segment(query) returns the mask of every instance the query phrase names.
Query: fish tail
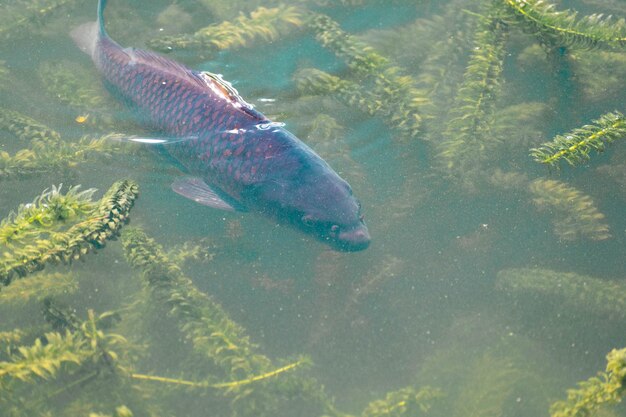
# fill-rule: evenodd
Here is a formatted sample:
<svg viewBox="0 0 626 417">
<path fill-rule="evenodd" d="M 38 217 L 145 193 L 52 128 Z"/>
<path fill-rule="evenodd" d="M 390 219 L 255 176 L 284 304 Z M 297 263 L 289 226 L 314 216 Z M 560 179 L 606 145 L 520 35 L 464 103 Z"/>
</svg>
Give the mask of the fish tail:
<svg viewBox="0 0 626 417">
<path fill-rule="evenodd" d="M 107 2 L 106 0 L 98 0 L 97 13 L 97 21 L 83 24 L 71 31 L 70 35 L 78 47 L 84 52 L 93 57 L 97 42 L 99 38 L 104 38 L 108 36 L 105 29 L 103 12 Z"/>
</svg>

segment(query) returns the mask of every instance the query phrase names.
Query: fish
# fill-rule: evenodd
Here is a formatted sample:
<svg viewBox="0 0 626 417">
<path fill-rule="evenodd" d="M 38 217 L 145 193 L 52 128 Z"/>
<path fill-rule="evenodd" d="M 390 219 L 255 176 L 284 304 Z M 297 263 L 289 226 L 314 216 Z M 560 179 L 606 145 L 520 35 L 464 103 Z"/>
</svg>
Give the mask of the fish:
<svg viewBox="0 0 626 417">
<path fill-rule="evenodd" d="M 178 194 L 205 206 L 230 211 L 253 212 L 295 228 L 339 251 L 360 251 L 369 247 L 371 239 L 359 202 L 347 181 L 342 178 L 314 151 L 285 128 L 284 124 L 272 121 L 244 100 L 235 88 L 220 75 L 191 69 L 176 61 L 147 50 L 121 46 L 110 37 L 105 29 L 104 12 L 107 0 L 98 0 L 96 21 L 83 24 L 71 31 L 71 37 L 79 48 L 90 56 L 107 89 L 131 108 L 141 124 L 158 134 L 158 138 L 138 140 L 155 144 L 186 174 L 173 182 L 172 189 Z"/>
</svg>

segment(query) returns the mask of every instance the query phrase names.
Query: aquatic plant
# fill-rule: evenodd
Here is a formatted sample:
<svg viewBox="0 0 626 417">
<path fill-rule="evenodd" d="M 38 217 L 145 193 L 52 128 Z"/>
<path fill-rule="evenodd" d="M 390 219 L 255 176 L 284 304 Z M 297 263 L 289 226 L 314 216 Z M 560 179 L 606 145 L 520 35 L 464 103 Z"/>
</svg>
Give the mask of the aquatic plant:
<svg viewBox="0 0 626 417">
<path fill-rule="evenodd" d="M 385 399 L 372 401 L 364 410 L 361 415 L 363 417 L 394 417 L 409 416 L 427 414 L 433 403 L 446 395 L 440 389 L 427 386 L 416 390 L 414 387 L 410 386 L 397 391 L 391 392 L 386 395 Z"/>
<path fill-rule="evenodd" d="M 559 161 L 564 160 L 571 166 L 576 166 L 587 162 L 590 158 L 589 154 L 592 150 L 599 153 L 605 150 L 606 145 L 611 143 L 616 140 L 626 137 L 626 119 L 622 113 L 615 111 L 615 112 L 604 114 L 598 119 L 593 121 L 593 124 L 583 126 L 563 135 L 558 135 L 550 142 L 546 142 L 539 147 L 531 149 L 531 156 L 538 162 L 552 166 L 558 166 Z"/>
<path fill-rule="evenodd" d="M 106 129 L 119 129 L 119 121 L 114 121 L 106 106 L 111 106 L 113 102 L 107 98 L 99 87 L 101 84 L 94 72 L 90 71 L 74 62 L 64 61 L 46 61 L 39 66 L 38 73 L 42 84 L 49 94 L 61 103 L 66 104 L 77 112 L 74 116 L 77 123 L 85 123 L 89 125 Z"/>
<path fill-rule="evenodd" d="M 58 295 L 69 294 L 76 292 L 78 288 L 78 283 L 76 277 L 71 273 L 41 273 L 33 275 L 29 280 L 21 280 L 14 282 L 10 286 L 0 289 L 0 305 L 4 305 L 9 306 L 23 303 L 28 300 L 41 301 L 45 298 Z"/>
<path fill-rule="evenodd" d="M 545 354 L 543 345 L 511 330 L 510 317 L 504 314 L 485 316 L 481 310 L 466 313 L 463 317 L 455 317 L 452 323 L 447 323 L 443 334 L 436 336 L 438 346 L 424 360 L 416 377 L 419 381 L 434 381 L 445 390 L 445 398 L 433 405 L 433 412 L 425 415 L 463 417 L 490 417 L 520 415 L 540 415 L 545 412 L 556 390 L 554 388 L 559 379 L 554 370 L 547 367 L 549 359 Z"/>
<path fill-rule="evenodd" d="M 346 311 L 350 310 L 355 305 L 361 302 L 364 297 L 378 292 L 379 288 L 388 282 L 399 277 L 403 270 L 405 262 L 401 259 L 395 256 L 387 254 L 382 260 L 379 265 L 377 265 L 365 275 L 358 282 L 353 285 L 352 292 L 346 305 Z"/>
<path fill-rule="evenodd" d="M 577 12 L 569 10 L 558 11 L 553 3 L 541 0 L 501 0 L 514 22 L 518 22 L 523 29 L 537 37 L 545 45 L 581 48 L 622 48 L 626 42 L 626 27 L 623 19 L 616 20 L 611 17 L 605 17 L 601 14 L 595 14 L 579 18 Z"/>
<path fill-rule="evenodd" d="M 23 277 L 28 274 L 41 269 L 48 263 L 69 263 L 104 245 L 106 240 L 114 236 L 125 222 L 138 194 L 138 187 L 133 181 L 123 180 L 113 184 L 98 203 L 90 201 L 94 190 L 78 191 L 77 187 L 72 188 L 65 194 L 60 193 L 60 188 L 54 187 L 36 198 L 31 205 L 21 205 L 18 210 L 10 215 L 0 223 L 0 233 L 3 252 L 0 261 L 0 283 L 7 285 L 16 277 Z"/>
<path fill-rule="evenodd" d="M 298 71 L 294 74 L 294 80 L 301 93 L 308 94 L 335 94 L 337 98 L 347 105 L 356 107 L 365 113 L 373 116 L 379 112 L 383 113 L 382 108 L 385 104 L 382 100 L 378 99 L 368 92 L 361 90 L 356 82 L 346 80 L 315 68 L 305 68 Z"/>
<path fill-rule="evenodd" d="M 278 368 L 273 366 L 269 358 L 257 352 L 258 347 L 250 341 L 243 327 L 232 321 L 222 307 L 209 295 L 198 290 L 193 283 L 178 266 L 168 259 L 160 245 L 138 228 L 127 228 L 122 234 L 122 241 L 127 259 L 132 266 L 141 269 L 147 288 L 158 303 L 164 306 L 175 319 L 184 337 L 191 342 L 192 350 L 202 359 L 209 359 L 224 375 L 227 381 L 216 382 L 214 375 L 202 381 L 190 381 L 179 378 L 168 378 L 156 376 L 133 374 L 131 378 L 204 389 L 222 389 L 233 396 L 233 407 L 242 415 L 259 415 L 272 414 L 281 402 L 295 395 L 314 402 L 332 416 L 342 415 L 334 407 L 333 402 L 314 379 L 282 374 L 303 366 L 309 361 L 304 357 Z"/>
<path fill-rule="evenodd" d="M 39 66 L 38 73 L 40 77 L 42 85 L 54 96 L 60 101 L 76 108 L 99 108 L 104 104 L 105 98 L 95 86 L 99 85 L 98 80 L 94 73 L 79 65 L 74 62 L 66 61 L 46 61 Z"/>
<path fill-rule="evenodd" d="M 553 220 L 554 232 L 560 239 L 569 241 L 584 238 L 598 241 L 607 239 L 611 237 L 608 226 L 604 221 L 604 215 L 597 208 L 591 198 L 575 188 L 557 180 L 537 179 L 530 183 L 529 190 L 533 197 L 533 201 L 539 210 L 550 210 L 553 214 Z"/>
<path fill-rule="evenodd" d="M 187 241 L 180 245 L 174 245 L 165 254 L 167 258 L 173 263 L 179 265 L 188 260 L 191 260 L 207 262 L 212 260 L 215 255 L 215 251 L 218 246 L 214 243 L 207 239 L 201 239 L 197 241 Z"/>
<path fill-rule="evenodd" d="M 506 357 L 499 357 L 487 352 L 484 356 L 478 358 L 470 364 L 468 379 L 463 386 L 455 403 L 455 415 L 471 417 L 495 417 L 507 414 L 505 410 L 515 392 L 524 380 L 533 375 L 526 371 L 513 361 Z"/>
<path fill-rule="evenodd" d="M 571 272 L 564 272 L 538 268 L 514 268 L 498 271 L 496 283 L 496 288 L 514 296 L 519 293 L 539 294 L 549 298 L 552 303 L 559 303 L 574 311 L 581 310 L 588 311 L 594 314 L 616 318 L 623 318 L 626 314 L 626 287 L 623 283 L 596 278 Z"/>
<path fill-rule="evenodd" d="M 530 101 L 501 107 L 495 111 L 494 122 L 491 128 L 492 133 L 497 142 L 498 149 L 510 152 L 523 157 L 520 151 L 528 149 L 529 146 L 537 143 L 537 138 L 540 138 L 548 125 L 550 117 L 550 108 L 547 103 L 534 101 Z"/>
<path fill-rule="evenodd" d="M 269 358 L 255 353 L 256 347 L 245 334 L 244 329 L 229 318 L 220 305 L 208 295 L 197 290 L 189 278 L 184 275 L 180 268 L 166 257 L 160 245 L 138 228 L 131 228 L 122 233 L 122 240 L 129 263 L 133 266 L 143 270 L 143 275 L 153 295 L 170 310 L 170 314 L 178 318 L 180 328 L 197 353 L 210 359 L 232 379 L 239 379 L 271 369 Z"/>
<path fill-rule="evenodd" d="M 572 51 L 569 55 L 571 62 L 572 71 L 575 76 L 575 80 L 586 102 L 590 104 L 617 100 L 619 101 L 622 86 L 621 82 L 626 76 L 626 53 L 622 52 L 599 50 L 593 50 L 591 51 Z"/>
<path fill-rule="evenodd" d="M 36 197 L 32 203 L 19 205 L 17 212 L 13 212 L 1 222 L 0 235 L 0 243 L 7 245 L 14 245 L 26 238 L 32 238 L 40 234 L 41 230 L 52 226 L 56 223 L 74 220 L 75 218 L 87 215 L 95 206 L 91 199 L 95 189 L 80 191 L 80 186 L 70 188 L 66 194 L 61 194 L 61 187 L 54 186 L 49 190 L 45 190 L 41 195 Z"/>
<path fill-rule="evenodd" d="M 149 47 L 160 51 L 167 52 L 177 49 L 186 49 L 190 48 L 201 49 L 204 54 L 219 50 L 247 46 L 258 41 L 272 42 L 304 25 L 304 15 L 297 7 L 283 6 L 272 8 L 260 7 L 250 13 L 250 16 L 240 15 L 232 21 L 226 21 L 203 28 L 190 35 L 170 36 L 149 40 L 147 43 Z"/>
<path fill-rule="evenodd" d="M 367 0 L 313 0 L 314 3 L 320 6 L 326 7 L 335 6 L 360 6 L 366 3 Z"/>
<path fill-rule="evenodd" d="M 26 149 L 19 151 L 13 156 L 5 151 L 0 151 L 0 179 L 21 175 L 31 175 L 29 174 L 44 172 L 52 169 L 51 167 L 45 166 L 36 162 L 36 154 L 31 150 Z"/>
<path fill-rule="evenodd" d="M 4 392 L 8 391 L 10 380 L 14 379 L 24 382 L 34 382 L 35 378 L 50 379 L 59 371 L 62 365 L 71 363 L 79 365 L 94 354 L 93 349 L 87 346 L 84 339 L 67 331 L 63 334 L 57 333 L 45 333 L 45 345 L 41 339 L 36 339 L 35 344 L 30 347 L 19 347 L 19 355 L 12 356 L 12 362 L 0 362 L 0 387 Z"/>
<path fill-rule="evenodd" d="M 111 133 L 97 137 L 85 136 L 76 141 L 61 140 L 60 134 L 42 123 L 12 109 L 0 108 L 0 130 L 5 130 L 21 140 L 30 142 L 30 147 L 19 150 L 13 155 L 5 151 L 0 151 L 0 180 L 4 179 L 42 174 L 48 172 L 64 172 L 93 157 L 100 158 L 110 153 L 116 153 L 126 148 L 126 143 L 122 139 L 130 136 Z"/>
<path fill-rule="evenodd" d="M 623 161 L 622 152 L 615 155 L 615 162 L 610 163 L 599 166 L 596 170 L 599 174 L 606 178 L 610 179 L 609 185 L 612 182 L 618 186 L 618 189 L 622 191 L 617 194 L 623 198 L 626 198 L 626 195 L 623 190 L 626 190 L 626 163 L 622 163 L 617 161 Z"/>
<path fill-rule="evenodd" d="M 467 66 L 445 129 L 442 134 L 442 139 L 437 146 L 440 163 L 446 172 L 467 188 L 472 189 L 474 179 L 472 173 L 484 164 L 487 158 L 487 153 L 495 139 L 492 133 L 496 100 L 501 90 L 504 47 L 507 36 L 507 28 L 497 10 L 488 7 L 485 16 L 478 17 L 477 27 L 474 36 L 474 44 Z"/>
<path fill-rule="evenodd" d="M 420 107 L 426 104 L 427 100 L 422 92 L 417 89 L 415 82 L 411 76 L 407 75 L 407 71 L 392 63 L 368 45 L 342 30 L 337 22 L 325 15 L 317 14 L 311 19 L 309 26 L 316 34 L 316 38 L 321 45 L 329 49 L 339 57 L 343 59 L 358 79 L 361 86 L 369 86 L 371 96 L 381 103 L 393 103 L 393 112 L 388 105 L 388 117 L 390 121 L 401 134 L 404 139 L 416 137 L 420 131 L 422 120 L 420 113 Z M 352 86 L 343 84 L 343 90 L 347 93 Z"/>
<path fill-rule="evenodd" d="M 600 407 L 619 403 L 625 391 L 624 382 L 626 379 L 626 349 L 614 349 L 606 355 L 607 363 L 606 368 L 604 372 L 599 372 L 597 376 L 578 383 L 579 388 L 567 390 L 567 400 L 555 402 L 550 409 L 551 417 L 583 417 L 595 414 Z"/>
<path fill-rule="evenodd" d="M 133 413 L 127 406 L 123 405 L 115 408 L 115 412 L 112 414 L 106 414 L 93 412 L 89 413 L 89 417 L 133 417 Z"/>
<path fill-rule="evenodd" d="M 0 40 L 5 41 L 24 36 L 32 33 L 33 29 L 37 27 L 37 24 L 41 24 L 55 12 L 61 9 L 72 6 L 76 3 L 76 0 L 28 0 L 16 2 L 7 2 L 0 6 Z"/>
<path fill-rule="evenodd" d="M 4 331 L 0 332 L 0 343 L 15 343 L 20 342 L 22 338 L 23 338 L 25 333 L 20 329 L 15 329 L 11 331 Z"/>
<path fill-rule="evenodd" d="M 38 140 L 48 142 L 56 142 L 60 141 L 60 134 L 47 126 L 29 117 L 11 109 L 4 108 L 0 108 L 0 129 L 7 131 L 24 141 L 29 141 Z"/>
<path fill-rule="evenodd" d="M 146 412 L 141 400 L 137 399 L 134 391 L 128 383 L 125 353 L 128 349 L 128 343 L 124 336 L 107 331 L 110 313 L 96 315 L 93 310 L 87 310 L 87 320 L 75 320 L 70 327 L 43 334 L 35 338 L 32 345 L 17 346 L 10 352 L 6 361 L 0 361 L 0 402 L 9 416 L 38 415 L 56 410 L 61 415 L 86 415 L 83 408 L 107 410 L 111 407 L 104 398 L 96 398 L 96 392 L 101 395 L 105 392 L 117 401 L 127 402 L 133 408 Z M 68 392 L 73 393 L 66 401 L 55 404 L 52 399 L 63 395 Z"/>
<path fill-rule="evenodd" d="M 63 141 L 53 142 L 48 136 L 41 140 L 36 137 L 32 139 L 32 147 L 19 150 L 12 155 L 5 151 L 0 151 L 0 180 L 14 178 L 20 178 L 52 172 L 57 173 L 64 173 L 75 168 L 80 164 L 98 158 L 106 157 L 112 153 L 118 153 L 127 148 L 128 143 L 123 141 L 130 135 L 112 134 L 108 134 L 98 137 L 84 136 L 75 142 Z"/>
<path fill-rule="evenodd" d="M 373 116 L 379 116 L 387 126 L 398 131 L 402 138 L 407 138 L 414 133 L 409 125 L 398 123 L 398 119 L 401 115 L 395 101 L 388 96 L 384 95 L 377 95 L 377 91 L 369 91 L 361 86 L 356 82 L 338 77 L 317 69 L 309 68 L 305 68 L 298 71 L 294 74 L 294 80 L 300 92 L 306 94 L 331 95 L 343 103 L 349 106 L 355 107 L 366 114 Z M 386 92 L 392 94 L 390 90 Z"/>
<path fill-rule="evenodd" d="M 518 191 L 527 189 L 529 182 L 527 175 L 518 171 L 505 171 L 499 168 L 494 170 L 488 180 L 490 184 L 502 189 L 509 191 Z"/>
<path fill-rule="evenodd" d="M 469 14 L 464 12 L 466 5 L 453 2 L 448 6 L 443 14 L 432 18 L 428 24 L 432 27 L 431 33 L 423 38 L 429 39 L 430 47 L 420 66 L 420 71 L 416 78 L 417 85 L 424 90 L 426 96 L 429 100 L 423 111 L 428 117 L 437 117 L 443 119 L 432 122 L 436 125 L 446 123 L 445 116 L 453 104 L 455 95 L 463 77 L 462 61 L 466 51 L 471 49 L 472 21 Z M 433 129 L 434 133 L 427 130 L 428 140 L 436 140 L 429 135 L 437 135 L 439 129 Z M 433 44 L 431 39 L 436 39 Z M 413 42 L 407 42 L 410 46 Z"/>
</svg>

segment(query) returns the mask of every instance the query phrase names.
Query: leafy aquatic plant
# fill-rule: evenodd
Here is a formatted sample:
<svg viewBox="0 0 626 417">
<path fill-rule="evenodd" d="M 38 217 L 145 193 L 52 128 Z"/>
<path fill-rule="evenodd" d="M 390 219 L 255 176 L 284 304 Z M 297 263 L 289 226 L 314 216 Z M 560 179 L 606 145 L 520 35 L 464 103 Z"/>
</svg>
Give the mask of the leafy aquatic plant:
<svg viewBox="0 0 626 417">
<path fill-rule="evenodd" d="M 208 357 L 232 379 L 238 379 L 271 369 L 269 359 L 254 352 L 256 348 L 245 334 L 242 327 L 230 320 L 220 305 L 207 295 L 197 290 L 189 278 L 185 276 L 177 265 L 168 260 L 160 246 L 139 228 L 130 228 L 123 233 L 122 240 L 129 263 L 134 266 L 143 270 L 143 275 L 156 299 L 163 303 L 170 309 L 170 313 L 180 320 L 180 328 L 192 344 L 196 352 L 202 356 Z"/>
<path fill-rule="evenodd" d="M 39 66 L 38 73 L 42 84 L 49 94 L 60 102 L 69 106 L 77 112 L 75 119 L 77 123 L 83 123 L 105 129 L 119 129 L 119 121 L 114 121 L 105 104 L 112 104 L 98 87 L 100 83 L 94 73 L 73 62 L 65 61 L 46 61 Z"/>
<path fill-rule="evenodd" d="M 362 89 L 369 88 L 371 96 L 381 103 L 393 103 L 393 111 L 388 111 L 388 119 L 401 134 L 403 138 L 415 138 L 420 131 L 422 120 L 419 109 L 428 102 L 425 96 L 415 87 L 415 82 L 404 69 L 392 64 L 388 59 L 360 40 L 342 30 L 337 22 L 325 15 L 318 14 L 314 16 L 309 24 L 316 34 L 316 38 L 320 44 L 334 52 L 337 56 L 343 59 L 358 79 Z M 343 85 L 343 90 L 347 93 L 357 91 L 353 85 Z"/>
<path fill-rule="evenodd" d="M 30 142 L 30 147 L 24 148 L 12 155 L 6 151 L 0 151 L 0 180 L 19 177 L 38 175 L 49 172 L 64 172 L 93 157 L 101 158 L 107 154 L 120 152 L 124 148 L 122 138 L 127 138 L 129 135 L 107 134 L 98 137 L 84 136 L 76 141 L 70 141 L 62 140 L 59 133 L 40 122 L 11 109 L 0 108 L 0 129 L 7 131 L 21 140 Z"/>
<path fill-rule="evenodd" d="M 31 347 L 19 347 L 19 355 L 14 355 L 12 361 L 0 363 L 0 388 L 6 393 L 12 380 L 18 380 L 23 382 L 32 383 L 37 378 L 48 379 L 54 376 L 60 369 L 62 365 L 71 363 L 79 365 L 93 355 L 93 350 L 86 344 L 84 339 L 69 332 L 62 333 L 45 333 L 45 344 L 38 338 Z"/>
<path fill-rule="evenodd" d="M 549 298 L 552 303 L 556 302 L 566 306 L 573 311 L 580 310 L 588 311 L 595 314 L 617 318 L 623 318 L 626 314 L 626 286 L 620 282 L 610 281 L 583 275 L 572 272 L 564 272 L 538 268 L 514 268 L 500 271 L 497 277 L 496 288 L 512 295 L 523 293 L 539 294 Z"/>
<path fill-rule="evenodd" d="M 604 215 L 597 208 L 591 198 L 575 188 L 557 180 L 537 179 L 530 183 L 529 190 L 533 197 L 534 204 L 541 210 L 551 210 L 554 214 L 553 224 L 555 234 L 564 240 L 575 240 L 579 238 L 585 238 L 598 241 L 608 239 L 610 235 L 608 226 L 604 221 Z"/>
<path fill-rule="evenodd" d="M 399 390 L 388 393 L 384 399 L 371 401 L 362 413 L 360 417 L 397 417 L 427 414 L 432 405 L 432 403 L 444 397 L 443 392 L 439 389 L 426 386 L 418 390 L 411 386 Z"/>
<path fill-rule="evenodd" d="M 61 137 L 59 133 L 45 125 L 29 117 L 11 109 L 4 108 L 0 108 L 0 129 L 7 131 L 24 141 L 30 141 L 37 140 L 47 142 L 59 142 Z"/>
<path fill-rule="evenodd" d="M 5 41 L 21 37 L 31 33 L 33 29 L 43 22 L 56 11 L 75 5 L 76 0 L 25 0 L 27 1 L 9 2 L 0 5 L 0 41 Z"/>
<path fill-rule="evenodd" d="M 74 168 L 81 163 L 98 158 L 106 157 L 109 153 L 119 153 L 124 145 L 120 139 L 129 135 L 107 134 L 96 138 L 85 136 L 75 142 L 60 141 L 55 143 L 39 140 L 35 140 L 32 147 L 19 150 L 13 155 L 5 151 L 0 151 L 0 180 L 14 178 L 24 178 L 28 176 L 39 175 L 50 172 L 63 173 Z"/>
<path fill-rule="evenodd" d="M 127 180 L 115 182 L 98 203 L 90 201 L 94 190 L 78 192 L 78 188 L 72 188 L 65 194 L 61 194 L 60 187 L 47 190 L 30 205 L 24 205 L 0 223 L 0 233 L 3 252 L 0 261 L 0 282 L 7 286 L 15 277 L 23 277 L 28 274 L 41 269 L 48 263 L 69 263 L 104 245 L 106 240 L 114 236 L 125 222 L 138 194 L 138 187 L 134 182 Z"/>
<path fill-rule="evenodd" d="M 127 406 L 124 405 L 116 407 L 113 414 L 106 414 L 93 412 L 89 413 L 89 417 L 133 417 L 133 413 Z"/>
<path fill-rule="evenodd" d="M 78 289 L 78 283 L 74 274 L 68 273 L 39 273 L 34 275 L 29 280 L 21 280 L 14 282 L 9 286 L 0 290 L 0 305 L 7 306 L 21 304 L 25 301 L 30 300 L 44 301 L 42 299 L 52 296 L 75 293 Z"/>
<path fill-rule="evenodd" d="M 519 23 L 523 29 L 538 37 L 541 42 L 548 45 L 581 48 L 622 48 L 626 43 L 626 26 L 624 20 L 615 20 L 610 17 L 606 18 L 600 13 L 579 18 L 576 12 L 568 10 L 558 11 L 553 3 L 542 0 L 499 0 L 509 12 L 512 20 Z"/>
<path fill-rule="evenodd" d="M 91 199 L 96 189 L 90 189 L 81 191 L 79 186 L 70 188 L 67 193 L 61 194 L 61 187 L 54 186 L 49 190 L 45 190 L 41 195 L 36 197 L 32 203 L 19 205 L 17 212 L 12 212 L 7 218 L 2 221 L 0 231 L 0 243 L 12 246 L 26 239 L 32 239 L 39 236 L 42 229 L 50 228 L 54 225 L 85 216 L 94 209 L 95 205 Z"/>
<path fill-rule="evenodd" d="M 369 115 L 382 117 L 385 124 L 392 128 L 397 129 L 402 132 L 407 133 L 403 126 L 397 124 L 399 115 L 397 106 L 395 101 L 387 97 L 376 95 L 376 93 L 363 88 L 356 82 L 344 79 L 322 71 L 317 69 L 307 68 L 299 71 L 295 74 L 294 79 L 298 88 L 302 93 L 311 94 L 319 94 L 326 95 L 331 94 L 346 105 L 355 107 Z"/>
<path fill-rule="evenodd" d="M 222 307 L 209 295 L 199 291 L 179 267 L 168 259 L 160 245 L 138 228 L 127 228 L 122 235 L 122 240 L 129 263 L 135 267 L 140 268 L 149 290 L 159 304 L 165 306 L 177 321 L 180 330 L 200 359 L 209 359 L 229 380 L 225 382 L 216 382 L 214 375 L 202 381 L 191 381 L 178 378 L 168 378 L 156 376 L 133 374 L 134 379 L 205 389 L 222 389 L 234 395 L 233 406 L 245 415 L 260 415 L 271 414 L 283 397 L 289 398 L 296 395 L 312 400 L 333 416 L 341 416 L 316 380 L 282 375 L 287 372 L 300 367 L 308 362 L 304 357 L 276 369 L 269 358 L 257 352 L 258 347 L 250 341 L 243 328 L 230 319 Z"/>
<path fill-rule="evenodd" d="M 550 409 L 551 417 L 585 417 L 594 414 L 601 406 L 616 404 L 620 402 L 625 391 L 624 383 L 626 380 L 626 349 L 614 349 L 606 355 L 607 363 L 606 368 L 604 372 L 599 372 L 597 376 L 585 381 L 579 382 L 579 388 L 567 390 L 567 400 L 555 402 Z"/>
<path fill-rule="evenodd" d="M 438 144 L 438 156 L 443 169 L 466 186 L 471 186 L 473 181 L 471 173 L 483 165 L 487 158 L 487 152 L 495 139 L 491 130 L 494 122 L 495 103 L 501 89 L 501 79 L 504 54 L 504 47 L 507 36 L 507 29 L 497 11 L 487 8 L 487 15 L 478 18 L 472 52 L 445 129 L 442 134 L 443 138 Z"/>
<path fill-rule="evenodd" d="M 592 150 L 598 152 L 604 151 L 606 145 L 626 137 L 626 119 L 622 113 L 615 111 L 615 112 L 604 114 L 598 119 L 593 121 L 593 124 L 583 126 L 563 135 L 558 135 L 550 142 L 546 142 L 537 148 L 531 149 L 531 156 L 538 162 L 552 166 L 558 166 L 559 161 L 564 160 L 571 166 L 576 166 L 587 162 L 590 158 L 589 154 Z"/>
<path fill-rule="evenodd" d="M 420 27 L 428 26 L 432 28 L 424 38 L 430 41 L 424 46 L 429 46 L 428 51 L 420 65 L 419 74 L 416 78 L 417 85 L 424 90 L 429 102 L 424 109 L 425 115 L 436 118 L 433 122 L 434 126 L 446 123 L 446 115 L 454 103 L 455 95 L 463 77 L 463 61 L 466 52 L 472 48 L 472 36 L 474 25 L 473 16 L 468 13 L 466 9 L 467 4 L 454 1 L 448 5 L 443 13 L 430 19 L 426 24 L 419 24 Z M 439 128 L 434 128 L 432 132 L 426 130 L 428 135 L 439 135 Z M 428 140 L 438 140 L 429 136 Z M 406 43 L 412 46 L 412 41 Z"/>
<path fill-rule="evenodd" d="M 32 345 L 22 345 L 13 349 L 6 361 L 0 361 L 0 403 L 7 415 L 14 416 L 38 415 L 42 413 L 56 411 L 63 415 L 82 415 L 71 411 L 85 407 L 92 411 L 94 408 L 107 409 L 111 406 L 97 406 L 103 400 L 93 396 L 97 392 L 101 395 L 105 392 L 117 401 L 122 400 L 145 414 L 143 403 L 136 398 L 129 384 L 125 353 L 128 349 L 128 342 L 123 336 L 104 330 L 111 314 L 96 315 L 92 310 L 88 310 L 86 321 L 75 319 L 70 327 L 58 331 L 45 333 L 35 339 Z M 72 392 L 71 400 L 55 404 L 50 400 L 68 393 Z"/>
<path fill-rule="evenodd" d="M 572 51 L 568 54 L 571 61 L 572 74 L 575 74 L 575 80 L 586 102 L 591 104 L 616 101 L 620 103 L 621 95 L 622 81 L 626 75 L 626 52 L 598 50 L 591 51 Z"/>
<path fill-rule="evenodd" d="M 470 364 L 469 380 L 464 385 L 456 402 L 455 415 L 471 417 L 494 417 L 506 415 L 506 405 L 524 380 L 533 377 L 531 373 L 526 371 L 518 364 L 506 357 L 498 357 L 486 352 L 484 356 L 480 357 Z"/>
<path fill-rule="evenodd" d="M 148 42 L 148 46 L 160 51 L 167 52 L 177 49 L 186 49 L 190 48 L 199 49 L 205 54 L 214 51 L 247 46 L 255 42 L 262 41 L 269 42 L 273 41 L 304 25 L 304 16 L 296 7 L 288 6 L 283 6 L 272 8 L 260 7 L 250 13 L 250 17 L 241 15 L 232 21 L 225 21 L 221 23 L 208 26 L 197 31 L 191 35 L 171 36 L 153 39 Z"/>
</svg>

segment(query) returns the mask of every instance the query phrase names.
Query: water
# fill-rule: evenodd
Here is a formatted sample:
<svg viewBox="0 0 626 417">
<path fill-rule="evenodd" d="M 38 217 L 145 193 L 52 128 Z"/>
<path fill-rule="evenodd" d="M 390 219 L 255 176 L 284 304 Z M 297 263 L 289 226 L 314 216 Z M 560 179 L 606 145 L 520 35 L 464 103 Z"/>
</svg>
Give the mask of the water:
<svg viewBox="0 0 626 417">
<path fill-rule="evenodd" d="M 527 416 L 548 415 L 551 403 L 565 399 L 567 389 L 605 369 L 607 352 L 626 346 L 622 325 L 624 317 L 624 149 L 620 139 L 579 167 L 547 168 L 529 158 L 529 149 L 622 107 L 624 53 L 571 48 L 566 56 L 549 55 L 508 15 L 507 26 L 486 26 L 483 45 L 477 46 L 478 13 L 489 17 L 488 1 L 326 1 L 259 1 L 185 0 L 178 3 L 111 0 L 106 14 L 109 33 L 122 45 L 142 47 L 154 40 L 245 16 L 259 7 L 293 6 L 303 21 L 305 10 L 327 14 L 354 38 L 337 37 L 371 47 L 390 60 L 367 71 L 324 43 L 302 21 L 298 30 L 288 24 L 274 40 L 249 39 L 240 47 L 175 50 L 169 55 L 191 67 L 223 74 L 247 100 L 316 149 L 352 186 L 361 200 L 373 240 L 369 250 L 341 254 L 296 231 L 256 215 L 222 212 L 195 204 L 171 192 L 170 184 L 181 172 L 147 148 L 110 142 L 107 149 L 38 172 L 9 174 L 0 162 L 0 218 L 28 203 L 52 185 L 95 187 L 97 200 L 117 179 L 133 179 L 141 190 L 124 230 L 140 226 L 191 282 L 169 270 L 177 281 L 167 290 L 146 282 L 159 274 L 129 266 L 126 235 L 71 264 L 47 265 L 42 273 L 70 274 L 75 285 L 60 293 L 61 276 L 30 274 L 0 291 L 0 332 L 22 329 L 19 340 L 0 335 L 0 415 L 128 415 L 160 415 L 338 415 Z M 103 89 L 89 59 L 70 42 L 69 29 L 96 16 L 94 1 L 60 1 L 52 13 L 39 13 L 58 3 L 17 0 L 0 5 L 0 107 L 25 114 L 60 133 L 62 143 L 77 143 L 82 136 L 98 137 L 111 132 L 145 135 L 132 116 Z M 458 120 L 477 92 L 467 86 L 474 76 L 466 70 L 469 60 L 491 45 L 503 45 L 492 54 L 495 74 L 474 117 L 476 126 Z M 54 350 L 41 353 L 48 378 L 42 380 L 16 349 L 40 341 L 56 347 L 51 331 L 72 332 L 80 343 L 59 350 L 84 355 L 54 362 Z M 305 68 L 316 68 L 363 87 L 333 93 L 304 91 L 299 84 Z M 573 1 L 558 5 L 592 13 L 625 13 L 619 2 Z M 0 149 L 12 155 L 27 147 L 43 152 L 30 138 L 19 139 L 2 129 Z M 115 310 L 119 319 L 95 323 L 103 335 L 122 335 L 125 339 L 95 338 L 86 331 L 90 309 L 95 316 Z M 54 320 L 43 314 L 44 304 L 75 315 L 75 321 L 53 327 Z M 207 313 L 213 307 L 243 328 L 236 331 Z M 272 371 L 297 362 L 302 354 L 314 363 L 273 375 Z M 224 340 L 216 329 L 224 330 L 238 349 L 214 350 Z M 405 127 L 416 108 L 423 120 L 418 132 Z M 16 378 L 11 361 L 30 369 L 26 382 Z M 171 293 L 192 297 L 190 314 Z M 32 282 L 31 292 L 15 296 L 9 289 Z M 232 383 L 231 387 L 190 387 L 183 381 L 210 384 Z M 431 103 L 410 107 L 407 98 L 425 97 Z M 602 415 L 625 415 L 623 407 L 605 409 Z M 228 352 L 252 365 L 236 368 Z M 359 94 L 373 94 L 360 106 L 352 100 Z M 57 226 L 66 231 L 76 221 L 71 218 Z M 4 240 L 0 244 L 3 254 L 15 250 Z M 368 114 L 375 98 L 382 101 Z M 181 251 L 195 257 L 178 259 Z M 171 379 L 146 380 L 146 375 Z"/>
</svg>

